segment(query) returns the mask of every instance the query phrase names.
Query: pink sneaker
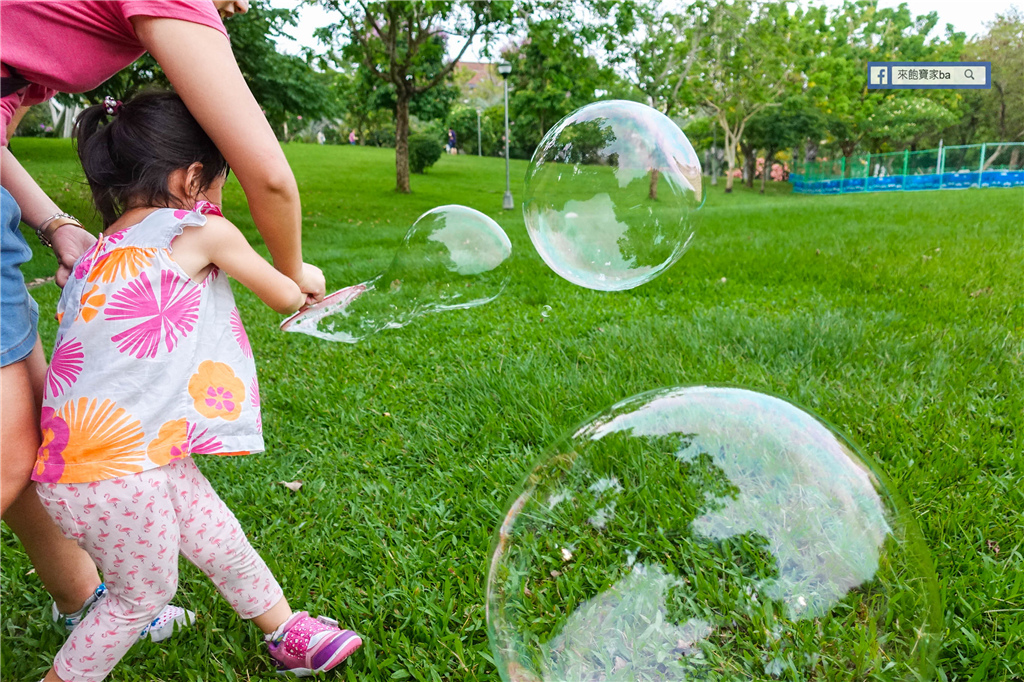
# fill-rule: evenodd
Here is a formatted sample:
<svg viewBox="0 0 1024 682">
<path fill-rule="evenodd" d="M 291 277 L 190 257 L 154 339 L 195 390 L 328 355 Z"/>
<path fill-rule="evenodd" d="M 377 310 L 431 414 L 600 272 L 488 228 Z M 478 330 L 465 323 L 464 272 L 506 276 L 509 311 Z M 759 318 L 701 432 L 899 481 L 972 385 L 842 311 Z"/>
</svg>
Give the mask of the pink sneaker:
<svg viewBox="0 0 1024 682">
<path fill-rule="evenodd" d="M 278 673 L 300 677 L 306 677 L 330 670 L 342 662 L 362 645 L 362 639 L 354 632 L 340 629 L 335 621 L 322 615 L 313 620 L 306 611 L 293 614 L 275 633 L 265 637 L 270 654 L 278 664 Z"/>
</svg>

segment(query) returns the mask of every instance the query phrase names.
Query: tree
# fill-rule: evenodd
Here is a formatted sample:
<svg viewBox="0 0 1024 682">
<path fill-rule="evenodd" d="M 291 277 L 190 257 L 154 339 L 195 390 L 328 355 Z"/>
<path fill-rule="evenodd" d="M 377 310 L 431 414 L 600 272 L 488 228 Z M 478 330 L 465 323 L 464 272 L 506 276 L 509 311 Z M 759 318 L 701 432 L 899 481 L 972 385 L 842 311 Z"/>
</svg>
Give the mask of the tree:
<svg viewBox="0 0 1024 682">
<path fill-rule="evenodd" d="M 795 81 L 793 48 L 802 37 L 787 4 L 763 4 L 748 0 L 735 0 L 731 2 L 720 2 L 709 7 L 709 30 L 698 54 L 698 62 L 693 82 L 705 105 L 713 114 L 723 131 L 725 155 L 729 170 L 725 192 L 732 192 L 737 146 L 742 138 L 747 122 L 761 110 L 778 100 L 787 87 Z"/>
<path fill-rule="evenodd" d="M 693 103 L 688 96 L 689 90 L 685 88 L 697 59 L 701 41 L 708 29 L 707 2 L 693 3 L 684 14 L 670 11 L 661 0 L 593 0 L 590 4 L 593 12 L 603 21 L 599 33 L 611 63 L 620 67 L 627 79 L 644 97 L 648 105 L 670 116 L 677 109 Z"/>
<path fill-rule="evenodd" d="M 864 136 L 869 144 L 869 152 L 874 153 L 882 152 L 887 147 L 901 146 L 916 149 L 921 141 L 934 135 L 956 122 L 957 116 L 944 106 L 924 96 L 905 96 L 899 97 L 891 97 L 882 101 L 871 117 L 871 126 Z"/>
<path fill-rule="evenodd" d="M 1024 140 L 1024 12 L 1012 7 L 1006 14 L 997 15 L 995 20 L 988 25 L 988 33 L 966 47 L 964 55 L 967 60 L 992 61 L 992 90 L 965 91 L 974 95 L 973 99 L 977 133 L 988 141 L 1008 142 Z M 985 164 L 991 163 L 1002 150 L 1002 145 L 998 145 Z"/>
<path fill-rule="evenodd" d="M 339 114 L 336 81 L 330 73 L 316 71 L 301 57 L 280 53 L 274 39 L 285 35 L 285 27 L 296 23 L 294 10 L 275 9 L 263 0 L 255 0 L 245 14 L 237 15 L 224 23 L 231 38 L 232 50 L 244 78 L 274 129 L 280 131 L 290 114 L 310 119 L 329 117 Z"/>
<path fill-rule="evenodd" d="M 460 2 L 425 1 L 419 2 L 366 2 L 362 0 L 320 0 L 323 6 L 338 13 L 342 19 L 337 23 L 320 29 L 318 35 L 332 45 L 343 34 L 349 41 L 341 49 L 342 56 L 358 62 L 375 79 L 394 87 L 396 167 L 396 190 L 405 193 L 410 192 L 408 146 L 410 104 L 415 96 L 424 94 L 443 83 L 475 36 L 483 35 L 487 44 L 492 40 L 494 30 L 512 20 L 511 2 L 464 1 Z M 467 41 L 461 51 L 452 59 L 444 58 L 445 34 L 459 35 Z"/>
<path fill-rule="evenodd" d="M 790 98 L 780 106 L 768 108 L 751 118 L 745 132 L 749 144 L 765 151 L 765 160 L 761 175 L 761 184 L 760 193 L 765 193 L 766 179 L 771 171 L 775 156 L 779 151 L 798 145 L 800 141 L 809 137 L 819 137 L 823 134 L 825 123 L 823 115 L 802 97 L 796 96 Z"/>
<path fill-rule="evenodd" d="M 586 54 L 586 41 L 575 32 L 567 30 L 562 21 L 555 16 L 531 21 L 528 26 L 526 39 L 520 44 L 505 51 L 502 56 L 514 65 L 509 77 L 510 97 L 510 117 L 516 121 L 511 140 L 517 156 L 528 157 L 549 128 L 570 112 L 597 99 L 599 90 L 610 88 L 616 77 L 610 68 L 601 66 L 594 57 Z"/>
<path fill-rule="evenodd" d="M 867 62 L 872 61 L 950 61 L 958 58 L 965 34 L 955 32 L 947 24 L 945 37 L 927 41 L 927 37 L 937 24 L 938 16 L 935 12 L 913 18 L 905 3 L 896 8 L 880 8 L 871 0 L 847 1 L 830 16 L 819 54 L 809 66 L 808 94 L 826 115 L 830 134 L 845 157 L 850 157 L 863 140 L 871 138 L 876 146 L 880 138 L 871 134 L 900 111 L 926 111 L 930 121 L 948 120 L 932 105 L 895 104 L 897 100 L 925 99 L 948 110 L 957 97 L 955 91 L 932 90 L 927 92 L 908 90 L 867 90 Z"/>
</svg>

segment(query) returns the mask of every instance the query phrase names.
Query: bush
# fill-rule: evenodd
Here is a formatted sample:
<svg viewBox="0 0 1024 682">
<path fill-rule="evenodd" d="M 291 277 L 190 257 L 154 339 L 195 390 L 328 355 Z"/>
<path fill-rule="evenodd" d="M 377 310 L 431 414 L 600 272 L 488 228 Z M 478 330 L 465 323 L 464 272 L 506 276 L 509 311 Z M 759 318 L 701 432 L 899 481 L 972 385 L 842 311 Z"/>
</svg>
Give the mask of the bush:
<svg viewBox="0 0 1024 682">
<path fill-rule="evenodd" d="M 441 144 L 432 136 L 428 135 L 417 134 L 409 137 L 408 146 L 410 171 L 423 174 L 426 168 L 434 164 L 441 156 L 443 149 Z"/>
<path fill-rule="evenodd" d="M 383 125 L 365 129 L 363 133 L 364 141 L 364 145 L 379 147 L 394 147 L 396 142 L 396 136 L 394 123 Z"/>
<path fill-rule="evenodd" d="M 478 143 L 477 114 L 475 109 L 460 106 L 453 109 L 449 119 L 449 124 L 456 132 L 460 153 L 478 155 Z M 481 117 L 481 139 L 484 155 L 495 155 L 500 141 L 501 132 L 493 127 L 490 118 Z M 503 145 L 499 150 L 503 155 Z"/>
<path fill-rule="evenodd" d="M 15 135 L 21 137 L 55 137 L 56 135 L 52 123 L 53 123 L 49 106 L 45 104 L 41 106 L 31 107 L 25 115 L 18 126 Z"/>
</svg>

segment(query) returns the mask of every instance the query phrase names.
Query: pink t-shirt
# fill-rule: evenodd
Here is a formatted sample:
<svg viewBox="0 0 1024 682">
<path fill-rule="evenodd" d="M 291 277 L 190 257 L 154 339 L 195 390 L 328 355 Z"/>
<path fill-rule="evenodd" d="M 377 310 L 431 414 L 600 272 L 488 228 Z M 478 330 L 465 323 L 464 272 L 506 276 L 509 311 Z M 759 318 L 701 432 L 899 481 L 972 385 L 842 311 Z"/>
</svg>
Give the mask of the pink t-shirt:
<svg viewBox="0 0 1024 682">
<path fill-rule="evenodd" d="M 6 128 L 18 106 L 41 103 L 58 92 L 84 92 L 95 88 L 141 56 L 145 51 L 135 33 L 129 18 L 136 15 L 177 19 L 212 27 L 227 35 L 213 0 L 3 0 L 0 4 L 0 74 L 10 76 L 9 66 L 30 82 L 29 86 L 0 100 L 2 119 L 0 134 L 3 146 L 7 144 Z"/>
</svg>

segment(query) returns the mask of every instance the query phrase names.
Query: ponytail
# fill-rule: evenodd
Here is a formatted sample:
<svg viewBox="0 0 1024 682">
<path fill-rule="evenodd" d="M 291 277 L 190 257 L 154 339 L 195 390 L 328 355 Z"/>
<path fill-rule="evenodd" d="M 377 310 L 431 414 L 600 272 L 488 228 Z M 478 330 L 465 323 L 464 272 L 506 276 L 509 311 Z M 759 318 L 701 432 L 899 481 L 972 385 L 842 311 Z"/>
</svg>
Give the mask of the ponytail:
<svg viewBox="0 0 1024 682">
<path fill-rule="evenodd" d="M 129 208 L 178 206 L 185 197 L 173 197 L 168 186 L 168 176 L 176 170 L 187 169 L 197 162 L 203 165 L 196 192 L 202 192 L 228 169 L 227 163 L 212 141 L 191 114 L 177 94 L 165 91 L 147 91 L 114 108 L 102 104 L 89 107 L 76 118 L 75 133 L 77 151 L 97 209 L 106 227 L 114 222 Z"/>
<path fill-rule="evenodd" d="M 106 227 L 113 223 L 124 210 L 117 200 L 114 188 L 125 183 L 124 173 L 118 173 L 123 170 L 115 160 L 111 151 L 111 139 L 112 127 L 107 113 L 101 104 L 86 108 L 76 119 L 74 132 L 77 150 L 86 177 L 91 189 L 94 203 Z"/>
</svg>

